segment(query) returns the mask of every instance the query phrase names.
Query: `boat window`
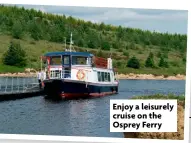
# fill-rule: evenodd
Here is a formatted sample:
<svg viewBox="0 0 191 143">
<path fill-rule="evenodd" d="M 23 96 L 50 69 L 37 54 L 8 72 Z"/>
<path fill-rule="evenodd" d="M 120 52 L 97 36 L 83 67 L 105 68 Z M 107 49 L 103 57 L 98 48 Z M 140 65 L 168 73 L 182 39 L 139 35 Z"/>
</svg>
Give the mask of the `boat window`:
<svg viewBox="0 0 191 143">
<path fill-rule="evenodd" d="M 106 71 L 104 74 L 105 76 L 104 77 L 104 81 L 106 81 L 107 83 L 108 79 L 108 75 Z"/>
<path fill-rule="evenodd" d="M 69 65 L 70 57 L 68 56 L 63 56 L 63 64 L 65 65 Z"/>
<path fill-rule="evenodd" d="M 108 72 L 97 72 L 98 81 L 101 82 L 111 82 L 111 74 Z"/>
<path fill-rule="evenodd" d="M 91 59 L 90 57 L 86 59 L 87 63 L 85 64 L 89 65 L 92 65 L 92 57 Z"/>
<path fill-rule="evenodd" d="M 101 81 L 104 81 L 104 76 L 105 76 L 103 71 L 102 73 L 101 71 Z"/>
<path fill-rule="evenodd" d="M 59 56 L 55 56 L 57 57 L 51 57 L 50 64 L 51 65 L 61 65 L 62 61 L 61 63 L 61 57 Z"/>
<path fill-rule="evenodd" d="M 111 81 L 110 74 L 109 72 L 108 74 L 108 81 L 110 82 Z"/>
<path fill-rule="evenodd" d="M 99 72 L 97 72 L 98 76 L 97 74 L 98 78 L 99 83 L 101 80 L 101 73 Z"/>
<path fill-rule="evenodd" d="M 75 65 L 87 65 L 87 60 L 88 58 L 87 57 L 73 56 L 72 59 L 72 64 Z"/>
</svg>

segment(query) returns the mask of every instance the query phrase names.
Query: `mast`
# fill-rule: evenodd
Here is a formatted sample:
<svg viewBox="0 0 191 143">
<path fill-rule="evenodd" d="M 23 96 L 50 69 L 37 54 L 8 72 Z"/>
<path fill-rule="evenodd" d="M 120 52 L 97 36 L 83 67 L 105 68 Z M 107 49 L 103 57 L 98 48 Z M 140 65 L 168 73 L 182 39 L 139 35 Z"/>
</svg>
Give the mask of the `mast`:
<svg viewBox="0 0 191 143">
<path fill-rule="evenodd" d="M 72 38 L 72 33 L 71 31 L 70 42 L 70 51 L 71 53 L 71 48 L 73 43 Z"/>
</svg>

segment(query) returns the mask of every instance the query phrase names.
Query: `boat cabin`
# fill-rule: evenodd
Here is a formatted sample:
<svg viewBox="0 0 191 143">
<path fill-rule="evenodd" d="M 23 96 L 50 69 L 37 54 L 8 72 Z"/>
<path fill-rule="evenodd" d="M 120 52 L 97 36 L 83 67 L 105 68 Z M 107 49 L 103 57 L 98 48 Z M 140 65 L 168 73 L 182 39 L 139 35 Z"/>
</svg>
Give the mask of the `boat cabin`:
<svg viewBox="0 0 191 143">
<path fill-rule="evenodd" d="M 96 57 L 92 54 L 88 52 L 69 52 L 65 51 L 67 52 L 50 52 L 44 55 L 42 58 L 45 64 L 46 79 L 63 79 L 80 80 L 92 82 L 109 82 L 113 81 L 115 75 L 114 74 L 112 66 L 112 59 L 110 58 L 106 59 L 104 58 Z"/>
</svg>

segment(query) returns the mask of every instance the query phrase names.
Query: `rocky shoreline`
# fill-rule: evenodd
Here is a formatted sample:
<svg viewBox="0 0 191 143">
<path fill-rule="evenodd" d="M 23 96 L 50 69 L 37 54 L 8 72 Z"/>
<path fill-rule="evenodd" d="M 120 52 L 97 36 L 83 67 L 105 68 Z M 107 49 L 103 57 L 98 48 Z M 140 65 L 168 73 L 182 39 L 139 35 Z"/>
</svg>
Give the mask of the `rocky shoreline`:
<svg viewBox="0 0 191 143">
<path fill-rule="evenodd" d="M 151 74 L 137 74 L 132 73 L 128 74 L 118 74 L 116 75 L 117 79 L 141 79 L 145 80 L 143 79 L 154 80 L 185 80 L 186 76 L 184 75 L 177 74 L 176 76 L 167 76 L 169 77 L 162 75 L 160 76 L 156 76 Z M 22 73 L 6 73 L 0 74 L 0 77 L 32 77 L 37 76 L 37 72 L 24 72 Z"/>
<path fill-rule="evenodd" d="M 32 77 L 37 76 L 37 73 L 30 72 L 28 73 L 6 73 L 0 74 L 0 77 Z"/>
<path fill-rule="evenodd" d="M 156 80 L 184 80 L 187 78 L 185 77 L 187 76 L 178 74 L 175 76 L 168 76 L 160 75 L 162 76 L 157 76 L 150 74 L 137 74 L 132 73 L 128 74 L 118 74 L 117 77 L 119 79 L 141 79 Z"/>
</svg>

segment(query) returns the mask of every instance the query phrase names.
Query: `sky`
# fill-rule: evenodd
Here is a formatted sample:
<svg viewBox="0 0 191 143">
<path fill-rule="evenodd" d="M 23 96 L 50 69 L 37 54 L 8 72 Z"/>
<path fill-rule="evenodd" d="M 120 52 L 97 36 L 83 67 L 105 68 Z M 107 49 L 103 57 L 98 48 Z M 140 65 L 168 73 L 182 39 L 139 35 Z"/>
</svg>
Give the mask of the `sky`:
<svg viewBox="0 0 191 143">
<path fill-rule="evenodd" d="M 59 6 L 27 5 L 16 5 L 20 7 L 24 6 L 26 8 L 32 8 L 46 12 L 54 14 L 59 14 L 63 15 L 70 16 L 92 22 L 99 23 L 104 22 L 105 24 L 109 24 L 118 26 L 120 25 L 124 27 L 137 28 L 141 29 L 146 30 L 161 32 L 176 33 L 183 34 L 187 34 L 187 27 L 188 11 L 184 10 L 169 10 L 147 9 L 141 9 L 119 8 L 109 8 L 89 7 L 85 7 Z"/>
</svg>

